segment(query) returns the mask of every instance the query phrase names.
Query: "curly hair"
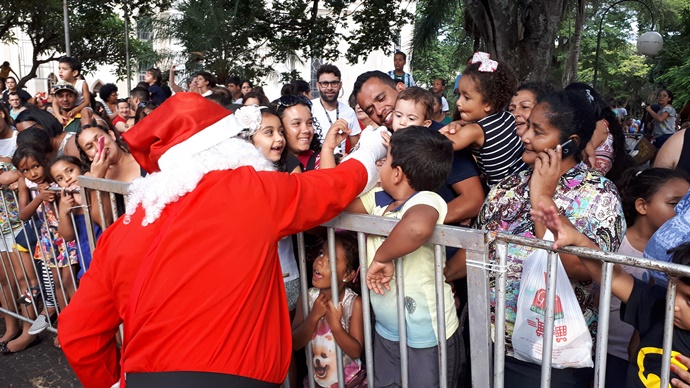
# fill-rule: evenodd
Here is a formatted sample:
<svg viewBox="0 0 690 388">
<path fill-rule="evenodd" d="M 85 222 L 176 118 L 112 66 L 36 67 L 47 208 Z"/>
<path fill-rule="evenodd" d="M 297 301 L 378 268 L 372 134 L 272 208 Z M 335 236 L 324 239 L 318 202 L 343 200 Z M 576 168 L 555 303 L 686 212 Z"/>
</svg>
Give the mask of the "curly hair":
<svg viewBox="0 0 690 388">
<path fill-rule="evenodd" d="M 476 91 L 482 96 L 483 101 L 491 106 L 491 114 L 495 113 L 502 110 L 509 104 L 512 97 L 516 92 L 518 83 L 517 77 L 512 69 L 506 64 L 499 61 L 496 70 L 492 72 L 485 72 L 479 71 L 480 64 L 479 62 L 468 65 L 463 72 L 463 76 L 468 76 L 475 84 Z"/>
</svg>

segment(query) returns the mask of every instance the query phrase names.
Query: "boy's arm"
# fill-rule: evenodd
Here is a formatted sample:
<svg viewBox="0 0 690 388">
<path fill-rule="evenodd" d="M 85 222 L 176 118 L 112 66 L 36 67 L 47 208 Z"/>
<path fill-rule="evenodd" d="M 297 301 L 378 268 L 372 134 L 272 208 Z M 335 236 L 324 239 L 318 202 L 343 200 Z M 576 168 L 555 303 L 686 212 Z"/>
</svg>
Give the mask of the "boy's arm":
<svg viewBox="0 0 690 388">
<path fill-rule="evenodd" d="M 439 211 L 430 205 L 420 204 L 413 206 L 407 210 L 380 247 L 377 250 L 374 256 L 374 261 L 381 263 L 387 263 L 410 253 L 416 250 L 426 243 L 433 233 L 439 216 Z"/>
<path fill-rule="evenodd" d="M 173 65 L 170 69 L 169 76 L 169 83 L 171 88 L 173 92 L 177 93 L 184 92 L 184 91 L 180 86 L 175 83 L 175 72 L 177 65 Z"/>
<path fill-rule="evenodd" d="M 552 248 L 556 249 L 570 245 L 587 248 L 600 249 L 594 242 L 575 228 L 566 217 L 559 215 L 557 209 L 553 206 L 546 208 L 540 203 L 539 210 L 532 208 L 531 213 L 533 220 L 543 223 L 554 235 L 555 241 Z M 632 276 L 623 270 L 621 266 L 617 264 L 613 268 L 612 286 L 611 290 L 613 295 L 620 299 L 623 303 L 627 303 L 633 289 L 634 281 Z M 594 281 L 601 284 L 602 274 L 602 262 L 597 260 L 577 256 L 591 275 Z"/>
<path fill-rule="evenodd" d="M 68 114 L 70 117 L 74 117 L 77 114 L 81 112 L 84 107 L 90 106 L 91 102 L 91 98 L 87 83 L 85 81 L 82 85 L 82 93 L 84 100 L 81 104 L 71 110 Z"/>
<path fill-rule="evenodd" d="M 464 149 L 471 145 L 482 146 L 484 141 L 484 134 L 482 128 L 477 124 L 467 124 L 463 126 L 458 130 L 452 131 L 449 130 L 449 126 L 454 125 L 452 123 L 441 129 L 440 132 L 453 142 L 453 150 L 456 151 Z"/>
</svg>

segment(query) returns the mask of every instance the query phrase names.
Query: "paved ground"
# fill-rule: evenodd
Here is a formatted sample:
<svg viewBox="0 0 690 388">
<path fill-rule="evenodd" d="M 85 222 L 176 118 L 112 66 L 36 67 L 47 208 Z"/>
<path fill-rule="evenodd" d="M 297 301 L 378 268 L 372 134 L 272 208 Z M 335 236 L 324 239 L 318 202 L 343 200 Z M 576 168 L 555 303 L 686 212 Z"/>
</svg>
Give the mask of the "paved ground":
<svg viewBox="0 0 690 388">
<path fill-rule="evenodd" d="M 61 350 L 54 347 L 53 342 L 54 334 L 46 331 L 40 335 L 42 341 L 37 345 L 24 351 L 11 355 L 0 354 L 0 388 L 10 387 L 15 388 L 73 387 L 82 387 L 72 371 Z M 4 333 L 4 319 L 0 319 L 0 333 Z"/>
</svg>

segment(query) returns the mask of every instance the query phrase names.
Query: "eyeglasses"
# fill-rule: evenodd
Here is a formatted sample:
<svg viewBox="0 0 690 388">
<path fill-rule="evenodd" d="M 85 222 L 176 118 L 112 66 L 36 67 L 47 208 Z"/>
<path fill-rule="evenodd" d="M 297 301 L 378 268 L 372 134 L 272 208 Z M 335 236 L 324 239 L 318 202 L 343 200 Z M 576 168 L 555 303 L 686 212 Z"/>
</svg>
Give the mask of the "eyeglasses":
<svg viewBox="0 0 690 388">
<path fill-rule="evenodd" d="M 312 104 L 309 99 L 302 95 L 285 95 L 280 97 L 277 101 L 277 109 L 280 113 L 284 109 L 290 107 L 300 104 L 307 106 L 311 109 Z"/>
<path fill-rule="evenodd" d="M 341 81 L 339 80 L 335 81 L 323 81 L 317 82 L 322 88 L 326 88 L 330 86 L 330 87 L 334 88 L 340 85 Z"/>
</svg>

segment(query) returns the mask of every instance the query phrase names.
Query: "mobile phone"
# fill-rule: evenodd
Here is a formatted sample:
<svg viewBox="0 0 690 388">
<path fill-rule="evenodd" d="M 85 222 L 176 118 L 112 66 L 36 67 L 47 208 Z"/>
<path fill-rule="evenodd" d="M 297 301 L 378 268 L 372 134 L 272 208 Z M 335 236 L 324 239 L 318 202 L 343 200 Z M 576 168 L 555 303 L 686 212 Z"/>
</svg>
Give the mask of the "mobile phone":
<svg viewBox="0 0 690 388">
<path fill-rule="evenodd" d="M 569 157 L 567 156 L 573 155 L 579 152 L 579 146 L 572 138 L 561 144 L 562 152 L 562 158 Z"/>
<path fill-rule="evenodd" d="M 102 151 L 104 147 L 105 136 L 101 136 L 98 140 L 98 153 L 100 154 Z"/>
</svg>

